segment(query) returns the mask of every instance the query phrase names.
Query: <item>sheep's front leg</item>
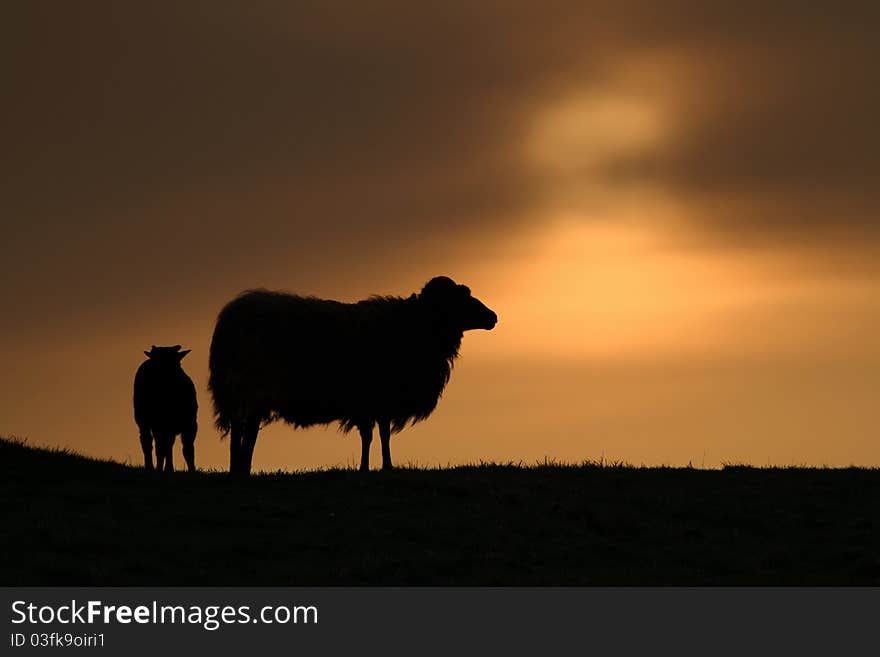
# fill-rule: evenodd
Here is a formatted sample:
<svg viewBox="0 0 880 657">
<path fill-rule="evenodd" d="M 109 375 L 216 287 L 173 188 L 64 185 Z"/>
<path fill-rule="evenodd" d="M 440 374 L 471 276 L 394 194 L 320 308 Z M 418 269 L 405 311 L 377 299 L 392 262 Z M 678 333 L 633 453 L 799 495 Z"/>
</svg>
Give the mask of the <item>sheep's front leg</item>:
<svg viewBox="0 0 880 657">
<path fill-rule="evenodd" d="M 369 425 L 365 424 L 358 425 L 358 429 L 361 437 L 362 447 L 362 451 L 360 469 L 361 472 L 365 472 L 369 471 L 369 460 L 370 448 L 372 437 L 373 424 L 371 422 Z"/>
<path fill-rule="evenodd" d="M 378 424 L 381 443 L 382 455 L 382 470 L 389 470 L 393 469 L 390 450 L 391 429 L 389 421 L 380 421 Z"/>
</svg>

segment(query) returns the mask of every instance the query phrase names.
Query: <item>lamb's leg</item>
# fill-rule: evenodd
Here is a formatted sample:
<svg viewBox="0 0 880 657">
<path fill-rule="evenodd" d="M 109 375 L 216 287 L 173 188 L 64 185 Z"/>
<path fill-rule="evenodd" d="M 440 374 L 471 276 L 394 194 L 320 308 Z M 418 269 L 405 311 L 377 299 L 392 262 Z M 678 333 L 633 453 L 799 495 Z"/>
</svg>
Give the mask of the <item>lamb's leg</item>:
<svg viewBox="0 0 880 657">
<path fill-rule="evenodd" d="M 197 425 L 194 423 L 187 431 L 183 432 L 181 436 L 183 456 L 187 465 L 187 469 L 191 472 L 195 471 L 194 456 L 194 443 L 197 432 Z"/>
<path fill-rule="evenodd" d="M 393 466 L 391 458 L 390 446 L 391 432 L 390 422 L 386 421 L 380 421 L 378 424 L 381 443 L 382 455 L 382 470 L 389 470 L 393 469 Z"/>
<path fill-rule="evenodd" d="M 358 429 L 361 437 L 362 447 L 362 452 L 360 468 L 361 473 L 369 471 L 369 462 L 370 446 L 372 439 L 373 424 L 372 422 L 368 424 L 359 424 Z"/>
<path fill-rule="evenodd" d="M 244 429 L 242 437 L 241 458 L 241 469 L 243 474 L 249 475 L 251 470 L 253 453 L 260 426 L 259 420 L 250 418 L 244 422 Z"/>
<path fill-rule="evenodd" d="M 164 434 L 162 437 L 163 447 L 165 455 L 164 472 L 174 472 L 173 461 L 173 446 L 176 436 L 173 434 Z"/>
<path fill-rule="evenodd" d="M 237 474 L 242 470 L 240 465 L 242 446 L 242 423 L 236 421 L 231 424 L 229 440 L 230 440 L 230 473 Z"/>
<path fill-rule="evenodd" d="M 156 469 L 158 472 L 162 472 L 164 468 L 165 453 L 162 441 L 161 435 L 157 434 L 154 434 L 154 444 L 156 465 Z"/>
<path fill-rule="evenodd" d="M 140 436 L 140 441 L 142 448 L 144 459 L 144 464 L 146 470 L 153 470 L 153 458 L 152 454 L 153 446 L 153 437 L 150 429 L 144 426 L 139 426 Z"/>
</svg>

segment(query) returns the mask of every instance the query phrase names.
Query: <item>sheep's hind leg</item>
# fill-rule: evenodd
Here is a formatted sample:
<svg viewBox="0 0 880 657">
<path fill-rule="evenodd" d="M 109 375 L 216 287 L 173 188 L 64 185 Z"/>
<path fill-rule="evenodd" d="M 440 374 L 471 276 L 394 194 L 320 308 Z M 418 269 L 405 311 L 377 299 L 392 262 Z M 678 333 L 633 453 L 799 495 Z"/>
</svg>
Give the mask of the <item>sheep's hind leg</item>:
<svg viewBox="0 0 880 657">
<path fill-rule="evenodd" d="M 358 429 L 361 437 L 362 449 L 360 468 L 361 473 L 369 471 L 369 464 L 370 446 L 372 439 L 373 423 L 371 422 L 368 424 L 358 424 Z"/>
<path fill-rule="evenodd" d="M 240 466 L 242 447 L 242 423 L 236 421 L 231 424 L 229 440 L 230 440 L 230 468 L 229 470 L 231 474 L 239 474 L 241 470 L 241 464 Z"/>
<path fill-rule="evenodd" d="M 391 458 L 390 446 L 391 432 L 390 422 L 386 421 L 380 421 L 378 424 L 381 443 L 382 457 L 382 470 L 389 470 L 393 469 L 393 466 Z"/>
<path fill-rule="evenodd" d="M 153 470 L 153 458 L 152 454 L 153 446 L 153 437 L 149 428 L 145 427 L 139 427 L 140 435 L 140 441 L 142 448 L 144 459 L 144 466 L 146 470 Z"/>
<path fill-rule="evenodd" d="M 253 453 L 260 426 L 259 420 L 250 417 L 244 424 L 244 430 L 242 435 L 241 456 L 241 470 L 243 474 L 249 475 L 251 470 Z"/>
</svg>

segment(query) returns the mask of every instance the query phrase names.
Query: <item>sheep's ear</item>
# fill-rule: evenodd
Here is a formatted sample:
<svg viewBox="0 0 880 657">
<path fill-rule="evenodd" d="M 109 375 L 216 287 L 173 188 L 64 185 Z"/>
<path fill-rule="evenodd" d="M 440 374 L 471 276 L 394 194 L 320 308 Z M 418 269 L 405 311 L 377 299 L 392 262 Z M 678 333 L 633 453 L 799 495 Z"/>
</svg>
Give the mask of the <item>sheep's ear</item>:
<svg viewBox="0 0 880 657">
<path fill-rule="evenodd" d="M 178 344 L 173 347 L 172 348 L 176 351 L 180 351 L 181 347 L 182 346 Z"/>
<path fill-rule="evenodd" d="M 149 358 L 153 357 L 152 356 L 151 352 L 145 351 L 142 352 Z"/>
<path fill-rule="evenodd" d="M 179 360 L 182 360 L 185 356 L 191 352 L 191 350 L 185 350 L 178 353 L 177 356 Z"/>
<path fill-rule="evenodd" d="M 439 276 L 430 280 L 424 287 L 421 292 L 421 296 L 429 296 L 446 293 L 455 289 L 457 284 L 450 278 L 445 276 Z"/>
</svg>

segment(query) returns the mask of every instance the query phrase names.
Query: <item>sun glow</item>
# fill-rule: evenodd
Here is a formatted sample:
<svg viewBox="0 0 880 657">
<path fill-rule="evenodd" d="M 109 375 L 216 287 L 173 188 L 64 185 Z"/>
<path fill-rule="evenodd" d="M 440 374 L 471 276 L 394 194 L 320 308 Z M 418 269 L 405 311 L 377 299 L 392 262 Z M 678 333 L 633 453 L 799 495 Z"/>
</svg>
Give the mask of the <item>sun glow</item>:
<svg viewBox="0 0 880 657">
<path fill-rule="evenodd" d="M 674 241 L 665 223 L 621 216 L 616 219 L 561 218 L 539 237 L 532 236 L 533 246 L 507 269 L 497 291 L 491 295 L 501 317 L 497 336 L 486 342 L 486 349 L 558 357 L 650 358 L 685 353 L 721 353 L 733 349 L 751 351 L 773 344 L 775 349 L 796 349 L 835 329 L 821 310 L 822 304 L 843 302 L 839 285 L 826 289 L 827 283 L 805 277 L 803 262 L 782 259 L 779 254 L 750 251 L 693 249 Z M 791 305 L 817 314 L 807 326 L 794 326 L 783 310 Z M 854 290 L 853 294 L 863 297 L 867 290 Z M 504 326 L 517 326 L 516 331 L 505 331 Z"/>
</svg>

